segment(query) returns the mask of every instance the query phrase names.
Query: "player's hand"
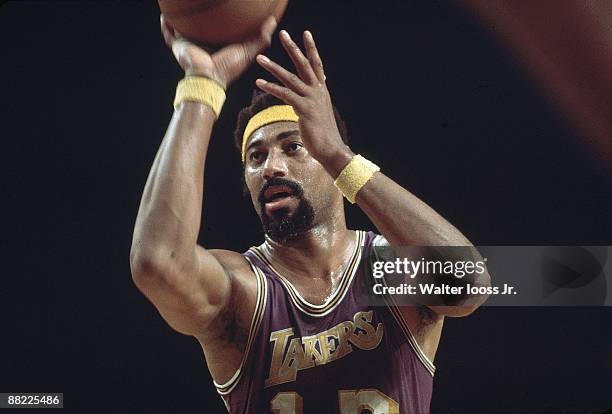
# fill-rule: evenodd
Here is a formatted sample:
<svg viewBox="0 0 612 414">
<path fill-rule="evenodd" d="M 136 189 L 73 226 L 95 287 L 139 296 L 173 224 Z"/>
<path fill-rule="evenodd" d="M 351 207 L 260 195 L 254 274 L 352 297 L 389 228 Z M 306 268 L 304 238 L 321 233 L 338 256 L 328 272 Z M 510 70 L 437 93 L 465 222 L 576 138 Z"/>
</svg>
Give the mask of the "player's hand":
<svg viewBox="0 0 612 414">
<path fill-rule="evenodd" d="M 299 129 L 304 146 L 313 157 L 322 163 L 348 147 L 344 145 L 335 120 L 331 98 L 325 82 L 325 76 L 322 62 L 311 33 L 306 30 L 303 35 L 306 57 L 287 32 L 283 30 L 279 35 L 282 45 L 289 55 L 297 71 L 297 75 L 292 73 L 263 55 L 258 55 L 257 62 L 280 81 L 284 86 L 269 82 L 262 79 L 257 79 L 256 84 L 260 89 L 277 97 L 293 107 L 299 117 Z"/>
<path fill-rule="evenodd" d="M 171 49 L 177 61 L 187 76 L 204 76 L 213 79 L 226 87 L 251 65 L 257 55 L 271 44 L 272 35 L 277 25 L 275 18 L 271 17 L 266 20 L 262 26 L 258 36 L 246 42 L 233 44 L 227 46 L 212 54 L 206 51 L 201 47 L 184 38 L 172 28 L 162 15 L 160 19 L 161 29 L 165 42 Z"/>
</svg>

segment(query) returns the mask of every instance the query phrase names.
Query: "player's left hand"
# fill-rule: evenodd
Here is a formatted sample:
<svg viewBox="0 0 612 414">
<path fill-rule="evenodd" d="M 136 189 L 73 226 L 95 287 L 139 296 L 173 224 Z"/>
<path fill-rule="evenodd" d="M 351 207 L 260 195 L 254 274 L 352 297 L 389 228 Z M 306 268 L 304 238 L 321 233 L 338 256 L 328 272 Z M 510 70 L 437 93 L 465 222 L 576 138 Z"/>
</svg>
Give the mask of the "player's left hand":
<svg viewBox="0 0 612 414">
<path fill-rule="evenodd" d="M 282 30 L 279 36 L 282 44 L 295 66 L 298 75 L 292 73 L 263 55 L 257 55 L 257 62 L 266 70 L 278 79 L 284 86 L 269 82 L 262 79 L 257 79 L 256 84 L 259 88 L 292 106 L 299 117 L 299 128 L 303 144 L 307 151 L 317 160 L 323 163 L 340 152 L 347 149 L 342 140 L 335 119 L 329 92 L 326 85 L 323 65 L 311 33 L 306 30 L 303 35 L 306 57 L 286 31 Z"/>
</svg>

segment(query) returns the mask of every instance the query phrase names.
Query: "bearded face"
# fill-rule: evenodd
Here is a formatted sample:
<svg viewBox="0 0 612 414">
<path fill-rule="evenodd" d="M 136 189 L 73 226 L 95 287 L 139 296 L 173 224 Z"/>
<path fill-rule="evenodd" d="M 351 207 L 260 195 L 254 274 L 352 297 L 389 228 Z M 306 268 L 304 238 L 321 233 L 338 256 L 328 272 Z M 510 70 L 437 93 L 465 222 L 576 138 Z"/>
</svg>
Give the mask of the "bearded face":
<svg viewBox="0 0 612 414">
<path fill-rule="evenodd" d="M 312 157 L 304 147 L 299 132 L 299 128 L 296 122 L 277 122 L 262 127 L 254 132 L 246 145 L 244 171 L 245 184 L 250 194 L 254 206 L 260 218 L 265 234 L 274 241 L 285 244 L 300 237 L 318 224 L 325 222 L 337 208 L 342 208 L 342 196 L 333 184 L 333 180 L 320 163 Z"/>
<path fill-rule="evenodd" d="M 265 183 L 260 192 L 258 197 L 258 201 L 260 206 L 260 218 L 263 228 L 265 234 L 273 240 L 281 244 L 285 244 L 298 238 L 310 229 L 314 221 L 315 213 L 311 203 L 304 196 L 304 192 L 301 186 L 297 183 L 290 180 L 278 177 L 274 177 Z"/>
</svg>

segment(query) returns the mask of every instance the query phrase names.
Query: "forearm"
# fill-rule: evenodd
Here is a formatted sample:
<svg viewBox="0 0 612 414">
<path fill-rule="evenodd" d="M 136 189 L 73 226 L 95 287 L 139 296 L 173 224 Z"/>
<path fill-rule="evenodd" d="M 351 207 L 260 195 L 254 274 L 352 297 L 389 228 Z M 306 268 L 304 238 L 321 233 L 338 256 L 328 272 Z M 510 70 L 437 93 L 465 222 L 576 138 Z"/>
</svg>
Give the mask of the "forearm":
<svg viewBox="0 0 612 414">
<path fill-rule="evenodd" d="M 373 222 L 391 246 L 423 246 L 421 253 L 430 259 L 457 263 L 461 262 L 484 263 L 483 259 L 478 251 L 462 233 L 417 197 L 378 171 L 357 194 L 356 202 Z M 487 295 L 467 293 L 467 285 L 478 286 L 491 286 L 490 274 L 486 270 L 482 273 L 474 272 L 459 278 L 453 275 L 439 274 L 431 276 L 429 280 L 434 284 L 461 287 L 461 293 L 456 295 L 430 295 L 421 299 L 423 303 L 438 313 L 450 316 L 464 316 L 472 312 L 487 299 Z M 415 254 L 415 250 L 406 250 L 408 256 Z M 415 279 L 408 279 L 407 283 L 414 283 Z M 450 246 L 446 250 L 438 246 Z M 418 276 L 419 280 L 423 283 L 423 276 Z M 438 248 L 431 249 L 427 246 L 434 246 Z M 453 306 L 434 306 L 443 304 Z"/>
<path fill-rule="evenodd" d="M 183 102 L 175 112 L 159 149 L 147 180 L 141 201 L 134 231 L 132 247 L 133 254 L 149 258 L 154 257 L 168 263 L 180 265 L 193 257 L 200 226 L 203 196 L 204 166 L 212 128 L 216 117 L 209 106 L 194 102 Z"/>
<path fill-rule="evenodd" d="M 391 245 L 446 246 L 471 246 L 469 240 L 456 228 L 417 197 L 383 174 L 378 171 L 362 188 L 357 195 L 356 202 Z"/>
<path fill-rule="evenodd" d="M 308 31 L 304 33 L 305 56 L 300 49 L 286 32 L 281 32 L 281 42 L 297 69 L 297 75 L 290 72 L 269 58 L 262 56 L 258 57 L 258 63 L 281 82 L 283 86 L 261 79 L 257 79 L 257 87 L 292 106 L 299 118 L 298 122 L 302 141 L 310 156 L 317 160 L 332 178 L 336 179 L 355 155 L 347 146 L 338 128 L 337 121 L 327 86 L 322 62 L 312 36 Z M 470 242 L 454 227 L 432 209 L 412 194 L 379 172 L 376 172 L 367 183 L 358 189 L 354 188 L 360 184 L 360 173 L 348 177 L 343 184 L 351 200 L 357 191 L 356 202 L 392 246 L 471 246 Z"/>
<path fill-rule="evenodd" d="M 407 190 L 380 172 L 376 172 L 368 182 L 357 192 L 356 203 L 366 214 L 380 232 L 391 245 L 402 246 L 412 245 L 425 246 L 471 246 L 469 240 L 458 230 L 426 204 Z M 335 179 L 354 156 L 353 152 L 346 146 L 341 146 L 318 158 L 321 163 L 331 176 Z"/>
<path fill-rule="evenodd" d="M 479 263 L 483 260 L 478 251 L 462 233 L 417 197 L 380 172 L 375 172 L 371 179 L 358 191 L 355 201 L 366 214 L 391 246 L 419 246 L 418 251 L 413 248 L 394 249 L 393 257 L 407 258 L 411 260 L 419 260 L 419 256 L 433 260 Z M 486 295 L 470 295 L 466 289 L 467 284 L 474 286 L 490 286 L 490 275 L 486 272 L 468 274 L 460 278 L 444 274 L 417 276 L 420 282 L 424 281 L 423 277 L 429 277 L 432 284 L 462 287 L 461 294 L 419 297 L 414 298 L 417 302 L 428 306 L 438 313 L 450 316 L 463 316 L 470 313 L 486 300 Z M 336 178 L 354 155 L 348 148 L 337 150 L 334 155 L 324 159 L 323 164 L 332 177 Z M 413 285 L 417 280 L 408 277 L 402 282 Z M 449 248 L 440 248 L 440 246 L 449 246 Z M 451 246 L 466 246 L 459 248 Z"/>
</svg>

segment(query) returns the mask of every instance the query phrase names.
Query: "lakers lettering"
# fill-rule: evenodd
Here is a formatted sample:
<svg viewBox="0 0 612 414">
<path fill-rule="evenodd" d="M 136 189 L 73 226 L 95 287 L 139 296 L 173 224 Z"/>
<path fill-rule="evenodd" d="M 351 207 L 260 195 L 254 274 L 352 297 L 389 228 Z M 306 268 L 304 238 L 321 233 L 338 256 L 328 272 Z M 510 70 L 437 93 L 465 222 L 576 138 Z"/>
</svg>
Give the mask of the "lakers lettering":
<svg viewBox="0 0 612 414">
<path fill-rule="evenodd" d="M 355 313 L 352 321 L 345 321 L 329 329 L 318 334 L 300 338 L 291 338 L 294 334 L 293 327 L 273 332 L 270 336 L 270 341 L 273 345 L 273 349 L 269 375 L 265 383 L 267 387 L 296 380 L 298 371 L 329 363 L 339 359 L 351 353 L 354 346 L 362 350 L 374 350 L 380 343 L 383 336 L 383 326 L 380 322 L 375 328 L 372 323 L 373 311 Z"/>
</svg>

